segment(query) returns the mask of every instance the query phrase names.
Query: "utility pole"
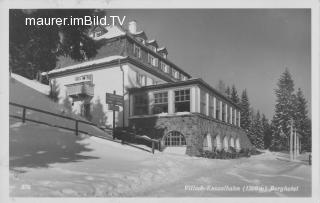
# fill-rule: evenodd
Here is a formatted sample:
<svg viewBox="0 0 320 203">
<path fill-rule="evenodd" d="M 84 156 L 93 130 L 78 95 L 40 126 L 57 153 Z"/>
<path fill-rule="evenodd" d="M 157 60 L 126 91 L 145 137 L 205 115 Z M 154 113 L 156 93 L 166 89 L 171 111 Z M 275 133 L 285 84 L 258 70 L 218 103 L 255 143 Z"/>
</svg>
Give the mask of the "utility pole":
<svg viewBox="0 0 320 203">
<path fill-rule="evenodd" d="M 290 131 L 290 153 L 289 151 L 290 155 L 290 159 L 292 162 L 293 158 L 293 120 L 291 120 Z"/>
<path fill-rule="evenodd" d="M 115 138 L 115 103 L 113 106 L 113 141 Z M 116 95 L 116 91 L 114 89 L 113 94 Z"/>
</svg>

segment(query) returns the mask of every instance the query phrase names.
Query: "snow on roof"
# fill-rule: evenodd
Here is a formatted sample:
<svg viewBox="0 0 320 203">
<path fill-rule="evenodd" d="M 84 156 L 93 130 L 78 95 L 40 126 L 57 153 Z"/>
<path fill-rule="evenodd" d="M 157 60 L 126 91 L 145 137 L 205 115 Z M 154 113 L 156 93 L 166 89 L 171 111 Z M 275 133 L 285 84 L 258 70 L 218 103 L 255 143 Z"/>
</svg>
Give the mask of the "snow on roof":
<svg viewBox="0 0 320 203">
<path fill-rule="evenodd" d="M 49 86 L 41 83 L 35 80 L 31 80 L 22 76 L 18 75 L 14 73 L 11 73 L 11 77 L 25 85 L 31 88 L 36 90 L 37 91 L 47 95 L 49 94 L 50 88 Z"/>
<path fill-rule="evenodd" d="M 135 33 L 131 33 L 134 35 L 139 35 L 145 32 L 142 30 Z"/>
<path fill-rule="evenodd" d="M 106 39 L 110 39 L 116 37 L 122 36 L 126 34 L 122 29 L 117 26 L 107 26 L 106 28 L 108 32 L 105 32 L 107 33 L 100 35 L 102 36 L 94 37 L 95 40 Z"/>
<path fill-rule="evenodd" d="M 162 47 L 157 49 L 158 52 L 164 51 L 168 52 L 167 51 L 166 47 Z"/>
<path fill-rule="evenodd" d="M 156 42 L 156 40 L 154 39 L 150 40 L 149 40 L 146 42 L 150 44 Z"/>
<path fill-rule="evenodd" d="M 48 74 L 56 73 L 60 73 L 65 71 L 78 69 L 84 67 L 88 66 L 95 65 L 103 63 L 110 62 L 115 60 L 127 58 L 122 56 L 116 55 L 115 56 L 111 56 L 99 59 L 88 61 L 78 64 L 65 67 L 64 68 L 56 69 L 49 71 Z M 48 73 L 42 73 L 42 75 L 46 75 Z"/>
</svg>

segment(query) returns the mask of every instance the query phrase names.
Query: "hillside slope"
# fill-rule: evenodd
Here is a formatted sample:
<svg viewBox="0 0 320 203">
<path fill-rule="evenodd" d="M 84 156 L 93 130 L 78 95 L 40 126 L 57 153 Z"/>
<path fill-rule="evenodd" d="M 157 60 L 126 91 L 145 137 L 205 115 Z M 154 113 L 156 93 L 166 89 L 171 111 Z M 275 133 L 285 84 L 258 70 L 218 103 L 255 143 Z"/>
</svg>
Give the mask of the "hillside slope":
<svg viewBox="0 0 320 203">
<path fill-rule="evenodd" d="M 15 103 L 24 105 L 30 107 L 51 112 L 57 114 L 74 118 L 81 120 L 85 120 L 85 119 L 71 112 L 66 109 L 60 104 L 54 102 L 45 94 L 45 91 L 40 91 L 46 89 L 45 85 L 32 81 L 25 78 L 15 76 L 15 77 L 10 79 L 9 92 L 9 101 Z M 75 129 L 75 123 L 74 121 L 46 114 L 30 110 L 27 110 L 26 116 L 27 118 L 39 121 L 70 128 Z M 80 123 L 78 129 L 93 135 L 106 137 L 111 139 L 112 136 L 95 127 L 86 124 Z M 22 108 L 10 105 L 9 109 L 10 115 L 22 116 Z M 18 80 L 14 78 L 20 79 Z"/>
</svg>

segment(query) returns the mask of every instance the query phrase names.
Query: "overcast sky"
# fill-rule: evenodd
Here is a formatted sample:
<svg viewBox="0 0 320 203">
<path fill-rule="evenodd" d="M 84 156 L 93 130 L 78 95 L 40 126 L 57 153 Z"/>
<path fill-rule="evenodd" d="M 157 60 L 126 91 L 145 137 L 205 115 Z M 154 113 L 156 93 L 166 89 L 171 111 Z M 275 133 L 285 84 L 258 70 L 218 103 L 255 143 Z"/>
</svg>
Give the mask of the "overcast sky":
<svg viewBox="0 0 320 203">
<path fill-rule="evenodd" d="M 166 46 L 168 50 L 168 58 L 173 62 L 193 76 L 202 78 L 215 88 L 220 78 L 228 85 L 235 84 L 240 95 L 243 89 L 247 89 L 251 104 L 254 108 L 259 110 L 271 119 L 274 113 L 275 97 L 274 90 L 280 75 L 287 67 L 292 74 L 295 84 L 295 88 L 301 87 L 310 107 L 311 97 L 311 61 L 310 10 L 306 9 L 250 9 L 240 9 L 176 10 L 118 10 L 108 11 L 107 15 L 126 15 L 126 22 L 133 19 L 137 21 L 138 30 L 144 30 L 150 39 L 155 38 L 160 46 Z"/>
</svg>

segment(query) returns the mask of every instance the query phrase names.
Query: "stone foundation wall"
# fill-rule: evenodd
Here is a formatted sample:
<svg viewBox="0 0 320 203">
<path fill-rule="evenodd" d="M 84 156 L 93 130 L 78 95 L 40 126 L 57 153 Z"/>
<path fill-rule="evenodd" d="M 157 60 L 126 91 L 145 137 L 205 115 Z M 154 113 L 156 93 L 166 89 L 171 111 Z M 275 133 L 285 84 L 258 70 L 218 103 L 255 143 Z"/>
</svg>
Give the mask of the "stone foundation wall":
<svg viewBox="0 0 320 203">
<path fill-rule="evenodd" d="M 151 116 L 130 118 L 129 124 L 131 128 L 133 126 L 140 132 L 152 138 L 157 139 L 161 139 L 164 145 L 164 137 L 171 131 L 177 131 L 181 133 L 185 136 L 187 145 L 187 149 L 186 154 L 194 156 L 199 154 L 199 150 L 203 149 L 203 142 L 206 135 L 211 136 L 212 146 L 217 146 L 214 142 L 216 137 L 220 137 L 222 147 L 225 136 L 227 138 L 229 143 L 231 136 L 235 141 L 238 137 L 241 149 L 248 148 L 253 148 L 244 130 L 238 127 L 233 126 L 223 123 L 211 118 L 204 116 L 200 114 L 186 114 L 188 115 L 158 116 Z"/>
</svg>

